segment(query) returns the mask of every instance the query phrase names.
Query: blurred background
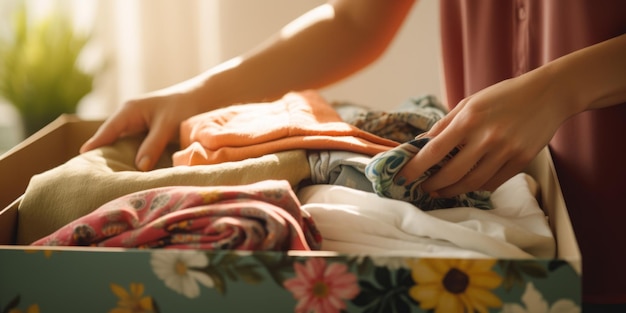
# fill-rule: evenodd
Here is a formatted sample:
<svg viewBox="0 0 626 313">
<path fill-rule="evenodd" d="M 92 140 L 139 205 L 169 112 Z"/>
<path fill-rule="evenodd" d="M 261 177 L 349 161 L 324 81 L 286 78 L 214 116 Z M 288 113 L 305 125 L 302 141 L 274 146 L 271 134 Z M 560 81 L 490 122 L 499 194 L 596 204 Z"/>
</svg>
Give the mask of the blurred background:
<svg viewBox="0 0 626 313">
<path fill-rule="evenodd" d="M 0 153 L 6 151 L 62 112 L 76 114 L 85 119 L 104 119 L 127 99 L 185 80 L 223 61 L 241 54 L 280 30 L 288 22 L 324 1 L 314 0 L 2 0 L 0 6 Z M 427 94 L 441 95 L 439 69 L 439 30 L 438 1 L 422 0 L 414 9 L 390 48 L 376 63 L 354 76 L 322 91 L 328 100 L 348 101 L 380 109 L 393 109 L 409 97 Z"/>
</svg>

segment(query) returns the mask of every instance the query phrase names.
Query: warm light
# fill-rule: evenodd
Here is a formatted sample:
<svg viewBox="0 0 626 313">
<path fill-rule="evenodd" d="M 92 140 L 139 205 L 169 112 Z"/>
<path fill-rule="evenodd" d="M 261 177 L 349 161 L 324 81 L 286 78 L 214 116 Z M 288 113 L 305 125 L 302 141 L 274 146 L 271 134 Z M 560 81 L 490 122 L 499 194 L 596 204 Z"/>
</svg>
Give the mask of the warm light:
<svg viewBox="0 0 626 313">
<path fill-rule="evenodd" d="M 324 4 L 306 13 L 290 23 L 281 29 L 281 37 L 287 38 L 292 36 L 301 30 L 320 20 L 331 19 L 335 16 L 334 8 L 329 4 Z"/>
</svg>

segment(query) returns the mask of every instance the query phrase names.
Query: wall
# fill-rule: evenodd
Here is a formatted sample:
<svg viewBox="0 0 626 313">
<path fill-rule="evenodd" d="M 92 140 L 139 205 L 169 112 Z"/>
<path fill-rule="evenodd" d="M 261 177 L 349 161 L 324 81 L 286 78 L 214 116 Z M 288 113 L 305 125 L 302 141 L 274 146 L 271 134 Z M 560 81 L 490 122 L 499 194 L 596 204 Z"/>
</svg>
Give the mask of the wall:
<svg viewBox="0 0 626 313">
<path fill-rule="evenodd" d="M 439 65 L 439 30 L 438 1 L 432 0 L 422 0 L 413 10 L 390 49 L 375 63 L 355 76 L 323 91 L 328 98 L 352 101 L 374 107 L 386 109 L 393 108 L 408 97 L 428 93 L 440 96 Z M 268 37 L 294 18 L 323 1 L 315 0 L 266 0 L 262 1 L 248 0 L 231 0 L 220 2 L 220 13 L 221 42 L 223 46 L 221 52 L 223 57 L 237 55 Z"/>
<path fill-rule="evenodd" d="M 85 118 L 104 118 L 129 99 L 176 83 L 196 75 L 220 62 L 235 56 L 260 43 L 293 19 L 324 1 L 318 0 L 152 0 L 148 1 L 130 0 L 103 0 L 97 1 L 57 0 L 72 13 L 82 30 L 92 28 L 93 38 L 85 52 L 84 63 L 93 67 L 104 62 L 106 70 L 96 79 L 94 91 L 82 101 L 78 113 Z M 421 0 L 412 11 L 389 50 L 375 63 L 356 75 L 322 91 L 329 100 L 344 100 L 382 109 L 392 109 L 408 97 L 429 93 L 440 96 L 439 55 L 438 0 Z M 0 129 L 19 129 L 19 121 L 12 108 L 0 102 L 1 116 Z M 0 22 L 0 30 L 5 31 L 10 27 L 8 13 L 19 4 L 21 0 L 10 0 L 2 3 L 4 22 Z M 0 153 L 17 142 L 20 134 L 13 132 L 2 131 Z M 48 11 L 53 2 L 46 0 L 28 0 L 34 11 Z"/>
<path fill-rule="evenodd" d="M 112 0 L 98 2 L 97 45 L 105 51 L 109 64 L 106 74 L 98 82 L 98 88 L 85 102 L 80 111 L 82 115 L 99 117 L 108 114 L 127 99 L 138 96 L 146 92 L 162 88 L 196 75 L 213 65 L 242 53 L 263 41 L 293 19 L 324 1 L 316 0 L 209 0 L 181 1 L 163 0 L 141 1 Z M 380 60 L 356 75 L 323 91 L 327 98 L 334 100 L 345 100 L 383 109 L 392 109 L 408 97 L 429 93 L 440 96 L 439 65 L 439 53 L 438 2 L 434 0 L 422 0 L 413 10 L 389 49 Z"/>
</svg>

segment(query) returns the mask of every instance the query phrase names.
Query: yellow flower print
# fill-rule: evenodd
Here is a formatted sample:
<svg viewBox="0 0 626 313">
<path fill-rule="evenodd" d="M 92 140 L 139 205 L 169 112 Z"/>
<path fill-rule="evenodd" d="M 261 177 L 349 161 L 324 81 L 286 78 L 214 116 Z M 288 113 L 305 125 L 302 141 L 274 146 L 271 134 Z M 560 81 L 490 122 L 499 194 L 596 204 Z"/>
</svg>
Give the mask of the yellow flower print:
<svg viewBox="0 0 626 313">
<path fill-rule="evenodd" d="M 32 304 L 34 305 L 30 305 L 26 310 L 27 311 L 22 311 L 18 309 L 14 308 L 9 310 L 8 313 L 23 313 L 21 312 L 28 313 L 39 313 L 40 311 L 39 306 L 36 304 Z"/>
<path fill-rule="evenodd" d="M 419 259 L 409 261 L 412 277 L 416 284 L 409 291 L 409 295 L 420 303 L 420 307 L 425 310 L 434 309 L 434 313 L 447 312 L 488 312 L 488 308 L 502 307 L 502 301 L 490 291 L 502 284 L 502 277 L 491 270 L 496 261 L 495 259 Z"/>
<path fill-rule="evenodd" d="M 201 191 L 200 194 L 202 196 L 204 204 L 205 203 L 213 203 L 218 201 L 221 199 L 222 195 L 220 190 L 212 190 L 210 191 Z"/>
<path fill-rule="evenodd" d="M 142 313 L 155 312 L 153 299 L 149 296 L 143 296 L 144 290 L 144 285 L 140 283 L 131 283 L 129 290 L 130 292 L 126 291 L 123 287 L 111 282 L 110 287 L 112 291 L 119 299 L 117 303 L 117 307 L 109 311 L 109 313 Z"/>
</svg>

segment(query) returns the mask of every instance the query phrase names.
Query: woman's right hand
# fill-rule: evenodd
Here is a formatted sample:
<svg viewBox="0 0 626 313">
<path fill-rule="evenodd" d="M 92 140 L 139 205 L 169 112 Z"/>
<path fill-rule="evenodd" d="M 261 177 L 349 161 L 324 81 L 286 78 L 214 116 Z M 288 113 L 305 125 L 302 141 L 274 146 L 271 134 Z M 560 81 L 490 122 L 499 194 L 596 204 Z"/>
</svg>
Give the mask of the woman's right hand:
<svg viewBox="0 0 626 313">
<path fill-rule="evenodd" d="M 128 101 L 102 124 L 95 134 L 83 144 L 80 150 L 81 153 L 103 146 L 111 144 L 121 137 L 145 133 L 146 136 L 139 148 L 135 160 L 136 167 L 142 171 L 147 171 L 152 169 L 170 141 L 177 139 L 181 122 L 195 114 L 200 113 L 190 91 L 173 88 L 168 88 Z"/>
</svg>

